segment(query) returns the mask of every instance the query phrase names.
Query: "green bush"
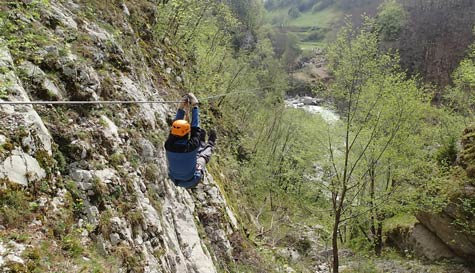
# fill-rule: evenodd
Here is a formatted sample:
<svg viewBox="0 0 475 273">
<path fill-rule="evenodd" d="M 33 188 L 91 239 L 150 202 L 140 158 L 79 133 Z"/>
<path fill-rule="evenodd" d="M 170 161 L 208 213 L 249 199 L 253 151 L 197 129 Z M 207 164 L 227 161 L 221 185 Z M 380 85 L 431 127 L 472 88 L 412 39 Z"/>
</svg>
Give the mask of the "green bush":
<svg viewBox="0 0 475 273">
<path fill-rule="evenodd" d="M 386 0 L 378 9 L 378 14 L 376 20 L 377 28 L 383 39 L 383 40 L 390 41 L 396 40 L 398 38 L 399 34 L 406 24 L 407 20 L 407 15 L 402 5 L 398 3 L 394 0 Z"/>
<path fill-rule="evenodd" d="M 306 255 L 311 249 L 312 247 L 312 243 L 309 239 L 305 238 L 299 239 L 296 243 L 295 247 L 298 252 L 302 255 Z"/>
<path fill-rule="evenodd" d="M 462 197 L 458 199 L 458 203 L 459 211 L 460 209 L 462 215 L 456 219 L 454 220 L 454 224 L 458 225 L 461 229 L 462 232 L 465 232 L 473 236 L 475 235 L 475 226 L 474 222 L 475 218 L 475 199 L 472 197 L 467 197 Z"/>
<path fill-rule="evenodd" d="M 301 14 L 298 8 L 295 7 L 291 7 L 288 11 L 288 13 L 289 17 L 294 19 L 300 17 L 301 15 Z"/>
<path fill-rule="evenodd" d="M 324 39 L 325 37 L 324 31 L 320 30 L 317 30 L 313 31 L 303 39 L 304 42 L 311 41 L 320 41 Z"/>
<path fill-rule="evenodd" d="M 62 240 L 62 249 L 66 251 L 73 257 L 77 257 L 82 254 L 84 250 L 79 239 L 75 235 L 71 234 L 67 234 L 69 235 L 64 236 Z"/>
<path fill-rule="evenodd" d="M 31 197 L 26 194 L 22 189 L 15 185 L 11 185 L 5 189 L 0 189 L 0 224 L 13 228 L 18 228 L 23 226 L 27 222 L 31 220 L 33 216 L 33 211 L 34 207 L 30 206 Z"/>
<path fill-rule="evenodd" d="M 11 53 L 17 62 L 26 59 L 38 64 L 42 61 L 42 57 L 37 52 L 40 48 L 51 42 L 45 34 L 44 27 L 35 21 L 40 18 L 40 10 L 46 5 L 48 1 L 32 1 L 28 4 L 22 5 L 23 4 L 11 5 L 8 9 L 0 10 L 0 30 Z M 28 20 L 30 20 L 34 23 L 29 24 Z"/>
<path fill-rule="evenodd" d="M 441 166 L 449 167 L 454 165 L 456 161 L 458 152 L 456 143 L 456 139 L 454 137 L 450 138 L 448 142 L 441 147 L 438 151 L 437 156 L 437 160 Z"/>
</svg>

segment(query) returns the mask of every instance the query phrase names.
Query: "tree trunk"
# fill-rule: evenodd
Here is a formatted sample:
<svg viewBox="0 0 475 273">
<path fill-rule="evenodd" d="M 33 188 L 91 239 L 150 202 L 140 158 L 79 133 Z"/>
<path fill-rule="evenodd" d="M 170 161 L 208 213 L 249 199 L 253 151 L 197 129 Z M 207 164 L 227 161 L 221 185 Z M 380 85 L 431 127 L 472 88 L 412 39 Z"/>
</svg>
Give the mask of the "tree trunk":
<svg viewBox="0 0 475 273">
<path fill-rule="evenodd" d="M 339 273 L 339 265 L 338 244 L 338 233 L 341 215 L 341 210 L 337 210 L 335 214 L 334 221 L 333 231 L 332 236 L 332 251 L 333 259 L 332 266 L 333 268 L 332 273 Z"/>
<path fill-rule="evenodd" d="M 374 245 L 375 254 L 379 257 L 381 256 L 382 252 L 383 245 L 382 242 L 382 234 L 383 228 L 382 223 L 383 222 L 378 220 L 378 222 L 376 234 Z"/>
<path fill-rule="evenodd" d="M 269 194 L 270 206 L 270 210 L 273 211 L 274 211 L 273 203 L 272 188 L 273 185 L 271 183 L 271 187 L 269 189 Z"/>
<path fill-rule="evenodd" d="M 370 176 L 370 198 L 369 202 L 370 212 L 370 229 L 371 243 L 375 252 L 376 256 L 380 256 L 382 244 L 380 244 L 379 239 L 380 239 L 378 235 L 380 222 L 378 220 L 376 216 L 378 213 L 374 203 L 375 197 L 375 164 L 373 161 L 370 166 L 369 174 Z"/>
</svg>

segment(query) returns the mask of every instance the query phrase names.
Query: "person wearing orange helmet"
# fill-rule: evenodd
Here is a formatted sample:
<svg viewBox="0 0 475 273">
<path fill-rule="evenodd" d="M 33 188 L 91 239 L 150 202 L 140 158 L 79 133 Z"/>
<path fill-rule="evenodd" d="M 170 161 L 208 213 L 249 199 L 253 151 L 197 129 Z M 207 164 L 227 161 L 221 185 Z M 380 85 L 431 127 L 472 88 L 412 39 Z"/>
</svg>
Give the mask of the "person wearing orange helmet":
<svg viewBox="0 0 475 273">
<path fill-rule="evenodd" d="M 168 137 L 165 143 L 166 155 L 168 161 L 169 177 L 177 186 L 188 188 L 195 187 L 199 182 L 204 174 L 205 165 L 209 162 L 216 142 L 216 130 L 210 130 L 208 142 L 205 141 L 206 137 L 206 132 L 200 128 L 198 101 L 194 94 L 190 93 L 185 96 L 183 101 L 179 106 Z M 191 112 L 191 124 L 185 119 L 186 111 L 191 104 L 192 109 Z"/>
</svg>

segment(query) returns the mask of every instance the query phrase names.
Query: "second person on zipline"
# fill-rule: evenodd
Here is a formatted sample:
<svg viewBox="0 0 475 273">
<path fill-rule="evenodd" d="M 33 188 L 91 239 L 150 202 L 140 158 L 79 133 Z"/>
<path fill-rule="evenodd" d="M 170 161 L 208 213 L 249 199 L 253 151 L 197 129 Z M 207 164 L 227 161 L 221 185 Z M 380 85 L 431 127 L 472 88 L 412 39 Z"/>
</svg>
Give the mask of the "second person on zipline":
<svg viewBox="0 0 475 273">
<path fill-rule="evenodd" d="M 166 155 L 168 162 L 169 178 L 178 186 L 188 188 L 192 188 L 196 186 L 203 177 L 205 165 L 209 162 L 216 142 L 216 130 L 210 129 L 208 141 L 206 143 L 206 132 L 200 128 L 200 124 L 198 102 L 197 98 L 190 92 L 188 95 L 184 96 L 184 100 L 179 106 L 168 137 L 165 143 Z M 191 125 L 185 118 L 186 114 L 191 115 Z M 185 109 L 189 109 L 190 104 L 192 108 L 191 113 L 187 113 Z"/>
</svg>

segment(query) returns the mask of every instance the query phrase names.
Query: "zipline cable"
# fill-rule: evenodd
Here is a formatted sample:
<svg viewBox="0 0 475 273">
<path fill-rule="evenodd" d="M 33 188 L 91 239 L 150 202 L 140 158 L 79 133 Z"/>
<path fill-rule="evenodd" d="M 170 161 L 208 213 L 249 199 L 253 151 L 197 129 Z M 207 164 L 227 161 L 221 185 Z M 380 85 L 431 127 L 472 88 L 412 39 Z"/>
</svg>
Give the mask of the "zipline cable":
<svg viewBox="0 0 475 273">
<path fill-rule="evenodd" d="M 92 105 L 101 104 L 105 105 L 118 104 L 163 104 L 180 103 L 183 101 L 153 101 L 143 100 L 135 101 L 117 100 L 112 101 L 0 101 L 0 105 Z M 267 88 L 273 87 L 275 86 L 267 86 L 263 87 L 238 91 L 234 92 L 230 92 L 211 96 L 199 99 L 202 101 L 206 101 L 212 99 L 240 93 L 245 93 L 258 90 L 263 90 Z"/>
<path fill-rule="evenodd" d="M 0 105 L 74 105 L 101 104 L 131 104 L 162 103 L 179 103 L 182 101 L 0 101 Z"/>
</svg>

